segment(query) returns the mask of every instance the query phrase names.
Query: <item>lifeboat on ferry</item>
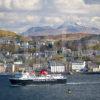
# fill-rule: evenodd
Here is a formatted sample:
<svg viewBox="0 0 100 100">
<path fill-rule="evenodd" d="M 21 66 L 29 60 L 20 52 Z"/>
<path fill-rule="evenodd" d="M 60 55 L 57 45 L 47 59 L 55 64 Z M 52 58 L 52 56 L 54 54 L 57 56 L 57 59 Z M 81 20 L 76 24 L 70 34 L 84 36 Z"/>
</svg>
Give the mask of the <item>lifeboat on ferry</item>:
<svg viewBox="0 0 100 100">
<path fill-rule="evenodd" d="M 32 71 L 28 74 L 32 75 L 35 75 L 35 71 Z"/>
<path fill-rule="evenodd" d="M 42 75 L 46 75 L 44 76 L 48 75 L 48 72 L 45 70 L 41 70 L 39 74 Z"/>
</svg>

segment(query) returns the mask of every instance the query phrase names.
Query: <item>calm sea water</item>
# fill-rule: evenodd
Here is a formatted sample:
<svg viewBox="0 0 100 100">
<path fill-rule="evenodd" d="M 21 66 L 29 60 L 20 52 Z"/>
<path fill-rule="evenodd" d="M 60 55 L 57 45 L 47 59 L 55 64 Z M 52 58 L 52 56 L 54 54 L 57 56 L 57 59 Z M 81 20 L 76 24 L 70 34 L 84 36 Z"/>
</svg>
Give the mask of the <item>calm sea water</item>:
<svg viewBox="0 0 100 100">
<path fill-rule="evenodd" d="M 47 85 L 31 86 L 22 86 L 14 87 L 10 86 L 9 80 L 7 79 L 11 76 L 0 76 L 0 100 L 100 100 L 100 75 L 73 75 L 75 76 L 71 75 L 71 77 L 69 74 L 67 84 L 63 85 Z M 68 93 L 68 89 L 72 90 L 71 91 L 71 93 Z"/>
</svg>

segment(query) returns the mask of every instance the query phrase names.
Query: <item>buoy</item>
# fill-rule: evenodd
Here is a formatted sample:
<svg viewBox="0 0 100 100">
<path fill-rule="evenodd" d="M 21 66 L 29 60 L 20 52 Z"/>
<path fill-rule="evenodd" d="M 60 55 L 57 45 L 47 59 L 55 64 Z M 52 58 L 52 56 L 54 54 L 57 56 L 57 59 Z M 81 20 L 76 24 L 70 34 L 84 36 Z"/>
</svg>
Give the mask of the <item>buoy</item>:
<svg viewBox="0 0 100 100">
<path fill-rule="evenodd" d="M 67 91 L 68 94 L 71 94 L 71 90 L 69 88 Z"/>
</svg>

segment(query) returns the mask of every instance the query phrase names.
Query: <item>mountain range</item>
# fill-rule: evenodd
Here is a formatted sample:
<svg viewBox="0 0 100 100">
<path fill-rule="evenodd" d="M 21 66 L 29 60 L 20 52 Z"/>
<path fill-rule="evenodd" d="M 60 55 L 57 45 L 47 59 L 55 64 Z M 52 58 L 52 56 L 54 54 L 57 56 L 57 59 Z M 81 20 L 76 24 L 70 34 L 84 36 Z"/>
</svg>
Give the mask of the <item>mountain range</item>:
<svg viewBox="0 0 100 100">
<path fill-rule="evenodd" d="M 83 26 L 76 23 L 63 23 L 63 24 L 57 27 L 46 26 L 32 27 L 30 28 L 26 31 L 22 33 L 23 35 L 28 36 L 38 36 L 53 35 L 64 34 L 75 33 L 79 33 L 83 32 L 81 33 L 95 34 L 99 34 L 100 33 L 100 29 L 95 27 L 93 27 Z"/>
</svg>

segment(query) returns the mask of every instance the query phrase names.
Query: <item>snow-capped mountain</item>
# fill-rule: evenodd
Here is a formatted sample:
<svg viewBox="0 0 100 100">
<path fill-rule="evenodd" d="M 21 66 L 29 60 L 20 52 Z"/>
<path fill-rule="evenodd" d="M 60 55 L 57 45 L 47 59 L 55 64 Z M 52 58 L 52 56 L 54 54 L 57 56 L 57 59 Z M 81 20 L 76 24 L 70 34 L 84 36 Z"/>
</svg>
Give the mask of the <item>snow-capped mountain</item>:
<svg viewBox="0 0 100 100">
<path fill-rule="evenodd" d="M 100 29 L 99 29 L 95 27 L 93 27 L 83 26 L 76 23 L 70 23 L 64 22 L 63 24 L 56 28 L 54 27 L 48 26 L 34 27 L 29 28 L 27 31 L 22 33 L 23 35 L 30 36 L 35 36 L 50 35 L 55 35 L 65 33 L 63 34 L 72 33 L 78 33 L 82 32 L 92 34 L 100 34 Z"/>
</svg>

